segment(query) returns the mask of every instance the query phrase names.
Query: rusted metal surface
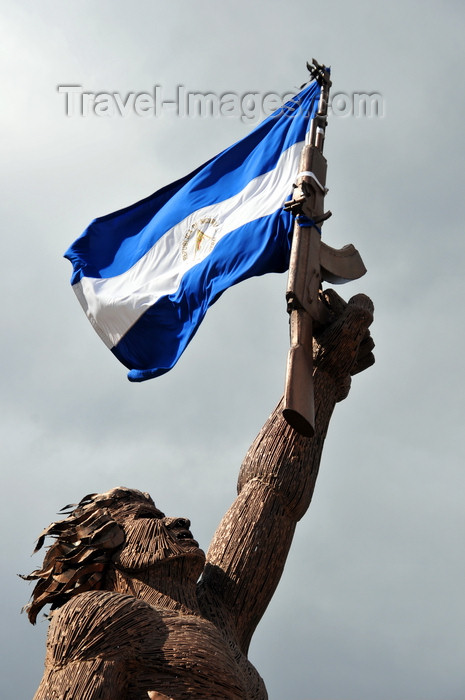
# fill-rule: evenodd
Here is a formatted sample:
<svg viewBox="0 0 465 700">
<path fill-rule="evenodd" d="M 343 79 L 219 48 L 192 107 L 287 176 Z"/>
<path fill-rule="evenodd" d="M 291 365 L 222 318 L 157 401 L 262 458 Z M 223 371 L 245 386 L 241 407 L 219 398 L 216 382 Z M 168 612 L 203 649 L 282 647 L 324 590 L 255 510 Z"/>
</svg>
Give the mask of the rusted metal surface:
<svg viewBox="0 0 465 700">
<path fill-rule="evenodd" d="M 165 517 L 147 493 L 120 487 L 103 494 L 89 494 L 78 505 L 66 507 L 67 517 L 42 531 L 36 549 L 42 546 L 46 537 L 53 538 L 42 565 L 28 578 L 37 581 L 27 613 L 33 623 L 43 606 L 52 604 L 44 674 L 34 700 L 191 700 L 267 700 L 265 685 L 247 657 L 250 640 L 278 585 L 297 523 L 311 503 L 323 446 L 334 405 L 347 396 L 352 375 L 373 363 L 372 342 L 369 331 L 373 310 L 370 300 L 360 294 L 347 304 L 331 291 L 325 295 L 331 322 L 318 332 L 314 344 L 315 435 L 311 440 L 301 435 L 284 420 L 280 401 L 249 450 L 240 469 L 237 497 L 219 525 L 206 556 L 192 536 L 188 519 Z"/>
</svg>

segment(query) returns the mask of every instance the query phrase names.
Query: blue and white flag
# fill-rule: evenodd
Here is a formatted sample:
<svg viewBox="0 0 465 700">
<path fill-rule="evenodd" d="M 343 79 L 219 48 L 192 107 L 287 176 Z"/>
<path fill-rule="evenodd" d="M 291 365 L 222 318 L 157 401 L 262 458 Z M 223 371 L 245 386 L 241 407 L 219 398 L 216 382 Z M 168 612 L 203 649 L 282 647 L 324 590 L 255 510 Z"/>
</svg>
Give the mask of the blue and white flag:
<svg viewBox="0 0 465 700">
<path fill-rule="evenodd" d="M 292 215 L 283 209 L 284 202 L 289 199 L 298 172 L 300 156 L 307 132 L 318 105 L 320 86 L 314 82 L 261 123 L 247 136 L 188 175 L 135 204 L 111 214 L 95 219 L 64 255 L 73 263 L 72 286 L 88 318 L 101 338 L 119 360 L 130 370 L 128 376 L 131 381 L 140 381 L 161 375 L 173 367 L 198 328 L 207 310 L 227 288 L 249 277 L 271 272 L 282 272 L 288 269 L 293 222 Z"/>
</svg>

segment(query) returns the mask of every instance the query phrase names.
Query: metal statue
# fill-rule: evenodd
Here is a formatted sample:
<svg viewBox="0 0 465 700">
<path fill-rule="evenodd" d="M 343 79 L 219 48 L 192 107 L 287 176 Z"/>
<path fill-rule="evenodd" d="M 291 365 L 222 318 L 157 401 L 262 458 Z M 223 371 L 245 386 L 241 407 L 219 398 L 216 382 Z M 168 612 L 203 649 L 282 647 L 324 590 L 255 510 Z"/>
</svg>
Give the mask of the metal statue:
<svg viewBox="0 0 465 700">
<path fill-rule="evenodd" d="M 335 404 L 347 396 L 352 375 L 373 363 L 373 343 L 368 329 L 372 320 L 373 306 L 368 298 L 359 294 L 346 304 L 330 289 L 324 298 L 328 311 L 328 324 L 319 328 L 314 344 L 313 377 L 315 408 L 315 431 L 312 439 L 302 436 L 284 420 L 281 401 L 246 454 L 239 476 L 237 497 L 221 521 L 206 556 L 192 535 L 189 519 L 165 517 L 147 493 L 119 487 L 104 494 L 87 496 L 76 506 L 68 506 L 68 518 L 51 524 L 39 537 L 39 549 L 47 536 L 54 538 L 41 567 L 26 578 L 37 581 L 28 610 L 31 623 L 45 604 L 51 607 L 44 675 L 33 700 L 188 700 L 266 700 L 265 683 L 247 658 L 250 640 L 278 585 L 296 526 L 311 503 L 326 433 Z"/>
<path fill-rule="evenodd" d="M 38 539 L 37 550 L 49 536 L 53 539 L 41 567 L 25 578 L 37 581 L 27 611 L 32 624 L 43 606 L 51 605 L 44 675 L 33 700 L 267 700 L 265 683 L 247 658 L 250 640 L 277 587 L 292 542 L 296 525 L 310 505 L 319 469 L 322 450 L 335 404 L 348 396 L 352 376 L 373 364 L 373 343 L 369 330 L 373 317 L 373 305 L 366 295 L 356 295 L 347 304 L 332 290 L 322 290 L 322 280 L 334 283 L 358 278 L 366 269 L 353 245 L 338 251 L 320 241 L 322 223 L 329 215 L 323 208 L 326 191 L 326 162 L 323 152 L 330 82 L 328 69 L 314 61 L 309 70 L 322 86 L 319 107 L 303 153 L 292 200 L 285 206 L 296 215 L 291 255 L 287 296 L 291 335 L 285 394 L 246 454 L 239 474 L 237 496 L 222 520 L 205 555 L 194 538 L 187 518 L 165 516 L 147 493 L 122 487 L 84 497 L 78 505 L 66 507 L 67 517 L 48 526 Z"/>
</svg>

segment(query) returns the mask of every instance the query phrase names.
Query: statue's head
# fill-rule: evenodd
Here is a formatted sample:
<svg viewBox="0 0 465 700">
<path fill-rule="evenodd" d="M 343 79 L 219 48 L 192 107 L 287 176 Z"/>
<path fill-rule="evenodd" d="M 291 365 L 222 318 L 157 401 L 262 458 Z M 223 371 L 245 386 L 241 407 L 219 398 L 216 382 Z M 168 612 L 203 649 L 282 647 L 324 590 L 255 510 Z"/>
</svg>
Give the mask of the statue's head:
<svg viewBox="0 0 465 700">
<path fill-rule="evenodd" d="M 155 505 L 149 494 L 136 490 L 119 487 L 102 494 L 89 494 L 78 503 L 66 506 L 60 512 L 69 514 L 64 520 L 54 522 L 43 531 L 38 539 L 35 552 L 43 546 L 46 537 L 55 538 L 46 553 L 42 567 L 23 579 L 37 581 L 31 597 L 31 602 L 26 607 L 30 621 L 34 623 L 42 607 L 50 603 L 52 610 L 61 606 L 71 597 L 85 591 L 111 588 L 110 582 L 115 569 L 134 574 L 174 559 L 187 558 L 191 561 L 193 576 L 197 578 L 205 564 L 205 555 L 189 532 L 190 522 L 183 518 L 167 518 Z"/>
</svg>

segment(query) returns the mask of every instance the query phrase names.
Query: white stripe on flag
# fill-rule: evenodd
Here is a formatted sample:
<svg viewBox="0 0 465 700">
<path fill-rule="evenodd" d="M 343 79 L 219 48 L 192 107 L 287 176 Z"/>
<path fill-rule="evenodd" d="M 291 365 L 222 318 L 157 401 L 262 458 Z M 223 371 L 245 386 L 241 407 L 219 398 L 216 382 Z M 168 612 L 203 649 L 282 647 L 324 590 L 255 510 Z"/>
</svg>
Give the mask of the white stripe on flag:
<svg viewBox="0 0 465 700">
<path fill-rule="evenodd" d="M 73 288 L 88 318 L 101 338 L 109 348 L 114 347 L 141 316 L 161 297 L 176 292 L 185 272 L 202 260 L 200 256 L 187 261 L 183 259 L 182 246 L 186 233 L 199 219 L 212 218 L 218 226 L 216 230 L 215 244 L 229 233 L 250 222 L 271 214 L 281 207 L 290 194 L 297 170 L 303 142 L 298 142 L 284 151 L 274 169 L 250 181 L 243 190 L 236 195 L 216 204 L 203 207 L 193 212 L 163 235 L 146 254 L 127 271 L 117 276 L 109 278 L 97 278 L 83 277 Z M 211 252 L 211 248 L 206 250 L 204 257 Z"/>
</svg>

